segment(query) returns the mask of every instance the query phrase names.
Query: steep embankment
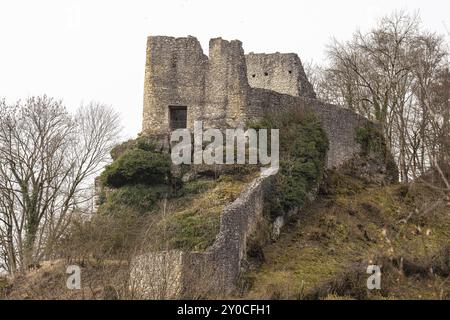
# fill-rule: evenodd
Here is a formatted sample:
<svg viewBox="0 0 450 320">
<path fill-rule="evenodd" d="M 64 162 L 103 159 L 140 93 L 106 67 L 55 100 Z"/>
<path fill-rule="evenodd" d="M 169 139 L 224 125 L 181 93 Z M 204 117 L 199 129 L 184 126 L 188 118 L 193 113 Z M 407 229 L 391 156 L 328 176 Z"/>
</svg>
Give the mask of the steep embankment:
<svg viewBox="0 0 450 320">
<path fill-rule="evenodd" d="M 409 185 L 394 184 L 383 186 L 368 183 L 362 179 L 336 172 L 329 172 L 316 201 L 303 210 L 297 218 L 287 225 L 279 239 L 263 248 L 263 262 L 242 276 L 240 298 L 297 299 L 450 299 L 450 227 L 449 204 L 440 193 L 426 183 L 419 182 Z M 0 282 L 0 297 L 6 294 L 6 298 L 72 299 L 133 298 L 127 290 L 127 266 L 115 261 L 97 261 L 87 260 L 82 264 L 83 286 L 82 291 L 70 291 L 65 288 L 67 261 L 56 261 L 17 279 L 12 283 Z M 366 288 L 367 275 L 365 270 L 370 263 L 382 265 L 381 290 L 369 292 Z"/>
<path fill-rule="evenodd" d="M 378 186 L 367 182 L 363 179 L 336 172 L 329 172 L 327 179 L 316 201 L 305 209 L 297 219 L 289 224 L 278 241 L 267 246 L 263 250 L 264 259 L 261 265 L 245 275 L 242 280 L 243 297 L 248 298 L 291 299 L 340 299 L 345 298 L 368 299 L 429 299 L 450 298 L 450 227 L 449 204 L 442 195 L 426 183 L 420 182 L 409 185 L 392 184 L 385 186 Z M 374 264 L 381 265 L 382 274 L 381 283 L 381 290 L 370 291 L 366 289 L 366 283 L 369 276 L 366 272 L 367 266 Z"/>
</svg>

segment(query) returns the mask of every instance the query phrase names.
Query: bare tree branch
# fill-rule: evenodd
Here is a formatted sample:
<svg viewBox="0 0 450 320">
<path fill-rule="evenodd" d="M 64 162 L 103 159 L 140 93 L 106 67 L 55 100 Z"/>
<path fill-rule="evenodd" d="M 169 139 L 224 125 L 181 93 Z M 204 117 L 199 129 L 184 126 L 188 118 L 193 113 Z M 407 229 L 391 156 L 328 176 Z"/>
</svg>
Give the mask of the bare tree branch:
<svg viewBox="0 0 450 320">
<path fill-rule="evenodd" d="M 80 107 L 75 115 L 70 115 L 60 101 L 45 96 L 31 98 L 8 107 L 3 100 L 0 105 L 0 246 L 6 257 L 6 265 L 10 273 L 26 270 L 30 265 L 36 264 L 52 252 L 52 247 L 64 233 L 69 224 L 71 216 L 76 212 L 81 212 L 91 194 L 85 192 L 92 179 L 109 159 L 109 152 L 117 141 L 120 131 L 118 114 L 109 107 L 96 103 Z"/>
</svg>

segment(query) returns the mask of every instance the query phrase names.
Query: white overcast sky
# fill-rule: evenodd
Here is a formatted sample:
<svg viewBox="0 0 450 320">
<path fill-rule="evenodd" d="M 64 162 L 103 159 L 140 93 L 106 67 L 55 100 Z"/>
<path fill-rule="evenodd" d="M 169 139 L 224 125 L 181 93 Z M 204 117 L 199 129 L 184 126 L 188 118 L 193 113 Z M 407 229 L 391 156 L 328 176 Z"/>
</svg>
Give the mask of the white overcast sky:
<svg viewBox="0 0 450 320">
<path fill-rule="evenodd" d="M 378 18 L 395 10 L 406 9 L 412 12 L 419 10 L 424 26 L 428 29 L 444 34 L 450 26 L 450 0 L 444 0 L 288 0 L 256 1 L 246 0 L 159 0 L 155 1 L 133 0 L 124 1 L 104 0 L 71 1 L 66 0 L 0 0 L 0 96 L 10 102 L 32 95 L 45 94 L 62 99 L 69 108 L 76 108 L 81 102 L 98 101 L 115 106 L 122 114 L 125 137 L 134 137 L 141 129 L 141 119 L 146 39 L 147 35 L 194 36 L 199 39 L 207 55 L 209 38 L 240 39 L 246 52 L 297 52 L 303 60 L 313 60 L 319 64 L 323 61 L 325 47 L 332 37 L 342 40 L 348 39 L 357 28 L 366 29 L 374 25 Z"/>
</svg>

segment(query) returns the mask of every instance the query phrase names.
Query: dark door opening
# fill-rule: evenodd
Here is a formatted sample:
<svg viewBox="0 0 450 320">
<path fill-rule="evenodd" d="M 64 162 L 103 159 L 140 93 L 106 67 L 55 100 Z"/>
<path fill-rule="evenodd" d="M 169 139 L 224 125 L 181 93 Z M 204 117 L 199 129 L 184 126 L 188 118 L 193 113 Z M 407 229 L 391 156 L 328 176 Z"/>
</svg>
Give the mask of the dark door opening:
<svg viewBox="0 0 450 320">
<path fill-rule="evenodd" d="M 188 128 L 187 127 L 187 107 L 185 106 L 169 106 L 169 116 L 170 126 L 171 130 Z"/>
</svg>

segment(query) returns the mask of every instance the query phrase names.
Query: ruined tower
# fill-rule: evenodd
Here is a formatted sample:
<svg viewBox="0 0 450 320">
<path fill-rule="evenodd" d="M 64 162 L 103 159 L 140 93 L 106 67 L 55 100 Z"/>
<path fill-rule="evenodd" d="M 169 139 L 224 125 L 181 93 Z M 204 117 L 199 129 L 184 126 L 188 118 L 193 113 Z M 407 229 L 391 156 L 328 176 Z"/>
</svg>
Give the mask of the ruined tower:
<svg viewBox="0 0 450 320">
<path fill-rule="evenodd" d="M 276 92 L 293 96 L 300 96 L 312 98 L 316 98 L 316 95 L 311 84 L 308 80 L 300 59 L 297 54 L 292 53 L 282 54 L 284 53 L 264 54 L 249 53 L 246 57 L 248 80 L 251 87 L 271 90 Z"/>
<path fill-rule="evenodd" d="M 193 129 L 194 120 L 202 120 L 205 127 L 220 128 L 245 126 L 249 122 L 256 121 L 268 113 L 302 109 L 312 111 L 321 122 L 329 141 L 329 147 L 327 165 L 330 168 L 339 166 L 359 151 L 360 147 L 354 138 L 356 128 L 366 123 L 367 119 L 341 107 L 327 104 L 317 100 L 312 86 L 308 80 L 299 57 L 295 53 L 253 54 L 246 55 L 239 40 L 227 41 L 220 38 L 211 39 L 209 45 L 209 56 L 205 56 L 198 40 L 193 37 L 176 38 L 161 36 L 150 36 L 147 41 L 147 52 L 144 89 L 143 128 L 143 135 L 163 136 L 166 142 L 169 133 L 174 129 L 183 128 Z"/>
<path fill-rule="evenodd" d="M 164 134 L 173 129 L 183 127 L 192 128 L 194 120 L 203 120 L 206 126 L 213 126 L 222 127 L 243 124 L 245 108 L 249 86 L 247 80 L 244 52 L 240 41 L 226 41 L 219 38 L 210 40 L 209 57 L 205 56 L 198 40 L 193 37 L 182 38 L 162 37 L 148 37 L 147 54 L 144 89 L 143 132 L 147 134 Z"/>
<path fill-rule="evenodd" d="M 255 89 L 264 89 L 283 94 L 294 96 L 315 97 L 311 84 L 307 80 L 299 57 L 295 54 L 253 54 L 245 55 L 240 40 L 228 41 L 219 38 L 211 39 L 209 45 L 209 58 L 205 55 L 197 39 L 193 37 L 180 38 L 153 36 L 148 38 L 144 91 L 143 132 L 147 134 L 158 135 L 167 133 L 176 128 L 192 128 L 194 120 L 203 120 L 205 126 L 226 127 L 244 126 L 246 121 L 262 115 L 263 110 L 259 106 L 261 102 Z"/>
</svg>

